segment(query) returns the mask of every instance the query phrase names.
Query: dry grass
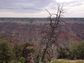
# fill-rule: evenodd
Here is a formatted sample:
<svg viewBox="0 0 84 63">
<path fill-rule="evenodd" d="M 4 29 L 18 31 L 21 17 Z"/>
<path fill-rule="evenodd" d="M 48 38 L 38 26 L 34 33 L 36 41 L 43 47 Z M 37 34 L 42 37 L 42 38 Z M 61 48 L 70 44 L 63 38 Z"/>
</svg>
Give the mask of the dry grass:
<svg viewBox="0 0 84 63">
<path fill-rule="evenodd" d="M 84 60 L 66 60 L 62 59 L 58 59 L 51 62 L 52 63 L 84 63 Z"/>
</svg>

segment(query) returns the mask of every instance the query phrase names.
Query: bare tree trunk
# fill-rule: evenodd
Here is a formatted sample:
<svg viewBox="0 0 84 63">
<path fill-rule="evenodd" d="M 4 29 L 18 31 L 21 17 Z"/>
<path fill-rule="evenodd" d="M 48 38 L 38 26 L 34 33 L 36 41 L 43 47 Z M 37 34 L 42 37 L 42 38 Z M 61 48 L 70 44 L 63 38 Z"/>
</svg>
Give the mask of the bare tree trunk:
<svg viewBox="0 0 84 63">
<path fill-rule="evenodd" d="M 61 15 L 63 10 L 62 11 L 62 7 L 58 6 L 57 13 L 56 15 L 55 13 L 56 16 L 54 21 L 54 18 L 52 18 L 52 14 L 47 10 L 48 14 L 49 12 L 50 18 L 49 17 L 50 21 L 50 24 L 49 29 L 46 35 L 48 37 L 43 39 L 48 40 L 44 42 L 47 42 L 45 44 L 45 48 L 43 50 L 41 61 L 41 62 L 45 63 L 46 61 L 45 60 L 45 56 L 49 54 L 50 56 L 50 53 L 47 53 L 48 51 L 52 46 L 52 45 L 56 43 L 57 37 L 58 35 L 56 31 L 58 28 L 59 23 L 61 19 Z M 50 59 L 49 58 L 49 60 L 50 60 Z"/>
</svg>

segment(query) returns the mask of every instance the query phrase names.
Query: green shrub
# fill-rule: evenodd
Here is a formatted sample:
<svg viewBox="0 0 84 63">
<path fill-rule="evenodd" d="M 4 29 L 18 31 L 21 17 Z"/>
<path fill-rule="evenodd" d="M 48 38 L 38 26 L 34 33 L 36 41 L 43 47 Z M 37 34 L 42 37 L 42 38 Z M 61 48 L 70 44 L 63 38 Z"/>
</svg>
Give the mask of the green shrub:
<svg viewBox="0 0 84 63">
<path fill-rule="evenodd" d="M 0 39 L 0 63 L 4 63 L 3 62 L 7 63 L 11 61 L 13 57 L 12 47 L 11 46 L 8 42 L 7 40 Z"/>
<path fill-rule="evenodd" d="M 73 44 L 70 50 L 71 51 L 71 55 L 72 55 L 74 59 L 84 59 L 84 42 L 81 42 L 77 44 Z"/>
<path fill-rule="evenodd" d="M 67 47 L 63 46 L 65 47 L 61 47 L 57 48 L 58 55 L 57 58 L 62 59 L 84 59 L 84 42 L 81 42 L 77 43 L 72 43 Z"/>
<path fill-rule="evenodd" d="M 15 60 L 18 61 L 19 61 L 19 59 L 23 56 L 22 53 L 22 46 L 17 44 L 15 44 L 13 50 L 15 56 Z"/>
<path fill-rule="evenodd" d="M 69 57 L 70 52 L 68 47 L 61 47 L 57 48 L 57 54 L 58 52 L 57 58 L 60 59 L 65 59 Z"/>
</svg>

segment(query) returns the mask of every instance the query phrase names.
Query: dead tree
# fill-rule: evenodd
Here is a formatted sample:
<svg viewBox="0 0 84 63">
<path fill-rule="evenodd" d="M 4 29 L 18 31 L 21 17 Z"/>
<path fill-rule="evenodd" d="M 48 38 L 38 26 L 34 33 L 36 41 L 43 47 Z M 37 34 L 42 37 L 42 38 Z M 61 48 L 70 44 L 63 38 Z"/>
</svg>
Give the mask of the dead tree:
<svg viewBox="0 0 84 63">
<path fill-rule="evenodd" d="M 57 31 L 58 28 L 61 20 L 62 12 L 63 14 L 63 8 L 62 10 L 63 7 L 59 5 L 57 9 L 57 13 L 55 15 L 54 13 L 55 17 L 56 18 L 52 18 L 53 15 L 50 13 L 47 9 L 47 11 L 49 14 L 50 15 L 49 20 L 50 21 L 49 25 L 49 29 L 44 38 L 43 39 L 45 43 L 45 46 L 43 46 L 44 48 L 42 52 L 41 61 L 41 62 L 46 63 L 46 61 L 47 59 L 47 63 L 49 61 L 51 61 L 52 56 L 49 55 L 51 55 L 51 51 L 54 52 L 52 50 L 53 44 L 59 45 L 57 43 L 57 38 L 59 33 Z M 47 58 L 45 57 L 48 56 Z"/>
</svg>

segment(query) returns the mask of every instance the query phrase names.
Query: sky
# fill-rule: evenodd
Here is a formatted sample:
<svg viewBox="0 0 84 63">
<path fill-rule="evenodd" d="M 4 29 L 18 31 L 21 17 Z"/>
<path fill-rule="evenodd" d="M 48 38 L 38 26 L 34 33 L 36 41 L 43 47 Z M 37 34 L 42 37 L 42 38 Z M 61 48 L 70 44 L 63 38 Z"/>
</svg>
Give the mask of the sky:
<svg viewBox="0 0 84 63">
<path fill-rule="evenodd" d="M 0 0 L 0 17 L 48 17 L 49 16 L 45 9 L 47 9 L 51 14 L 56 13 L 57 7 L 58 2 L 59 4 L 63 5 L 63 9 L 64 11 L 63 16 L 66 17 L 84 17 L 84 0 Z"/>
</svg>

